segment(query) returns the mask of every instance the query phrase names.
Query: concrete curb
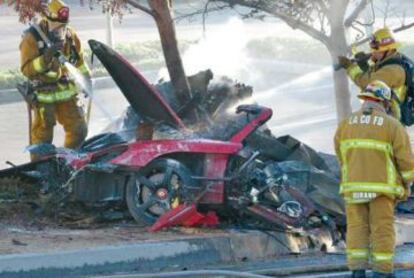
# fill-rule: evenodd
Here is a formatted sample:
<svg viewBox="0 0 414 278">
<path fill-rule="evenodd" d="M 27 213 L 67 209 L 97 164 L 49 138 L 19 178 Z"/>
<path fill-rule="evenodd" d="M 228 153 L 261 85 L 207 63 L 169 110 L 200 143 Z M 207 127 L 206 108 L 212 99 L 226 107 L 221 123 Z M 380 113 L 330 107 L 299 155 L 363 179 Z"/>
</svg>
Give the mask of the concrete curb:
<svg viewBox="0 0 414 278">
<path fill-rule="evenodd" d="M 207 263 L 213 263 L 226 262 L 230 253 L 229 243 L 227 239 L 223 238 L 216 238 L 212 240 L 208 239 L 182 240 L 167 242 L 160 242 L 136 244 L 125 246 L 112 246 L 74 251 L 44 254 L 5 255 L 1 257 L 0 262 L 1 277 L 21 277 L 26 274 L 31 277 L 73 277 L 79 274 L 91 274 L 111 269 L 114 271 L 152 271 L 155 269 L 161 269 L 173 265 L 193 265 L 198 261 L 203 260 Z M 221 245 L 221 249 L 216 247 Z M 69 272 L 69 269 L 71 274 L 64 274 Z"/>
<path fill-rule="evenodd" d="M 4 255 L 0 256 L 0 277 L 78 277 L 82 275 L 90 275 L 100 273 L 138 271 L 143 272 L 156 272 L 171 268 L 179 270 L 217 264 L 235 263 L 276 257 L 294 253 L 319 251 L 324 246 L 330 246 L 332 242 L 327 232 L 321 232 L 317 240 L 290 234 L 277 233 L 267 234 L 257 231 L 250 231 L 246 232 L 232 232 L 227 236 L 202 237 L 169 241 L 145 242 L 127 245 L 109 246 L 72 251 L 35 254 L 24 254 Z"/>
</svg>

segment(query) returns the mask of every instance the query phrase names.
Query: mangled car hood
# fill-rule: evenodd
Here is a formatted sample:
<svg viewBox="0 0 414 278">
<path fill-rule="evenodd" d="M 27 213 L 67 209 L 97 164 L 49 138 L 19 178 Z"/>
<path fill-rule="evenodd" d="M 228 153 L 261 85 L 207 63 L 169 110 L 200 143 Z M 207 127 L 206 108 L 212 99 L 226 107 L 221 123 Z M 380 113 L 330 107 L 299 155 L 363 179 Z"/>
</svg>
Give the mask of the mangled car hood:
<svg viewBox="0 0 414 278">
<path fill-rule="evenodd" d="M 164 122 L 179 127 L 184 127 L 182 121 L 165 101 L 160 94 L 135 68 L 119 54 L 111 48 L 100 42 L 93 40 L 89 40 L 88 42 L 93 53 L 101 62 L 108 72 L 112 77 L 134 110 L 145 119 L 151 120 L 157 122 Z"/>
</svg>

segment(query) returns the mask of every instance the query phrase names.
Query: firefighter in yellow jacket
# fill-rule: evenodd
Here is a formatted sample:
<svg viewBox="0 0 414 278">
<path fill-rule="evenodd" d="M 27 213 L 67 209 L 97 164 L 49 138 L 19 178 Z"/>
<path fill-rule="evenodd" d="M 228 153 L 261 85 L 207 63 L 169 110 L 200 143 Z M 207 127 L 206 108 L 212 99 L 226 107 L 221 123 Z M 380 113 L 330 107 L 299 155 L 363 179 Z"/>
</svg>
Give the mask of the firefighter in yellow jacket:
<svg viewBox="0 0 414 278">
<path fill-rule="evenodd" d="M 69 63 L 77 69 L 90 80 L 90 73 L 84 60 L 80 41 L 74 30 L 67 26 L 69 17 L 69 8 L 60 0 L 52 0 L 47 3 L 43 18 L 35 28 L 33 26 L 24 33 L 20 46 L 21 58 L 21 70 L 24 75 L 29 78 L 34 86 L 35 101 L 32 105 L 34 112 L 34 117 L 31 130 L 31 144 L 52 143 L 53 137 L 53 131 L 56 121 L 63 125 L 65 136 L 64 146 L 70 148 L 77 148 L 83 141 L 87 134 L 87 127 L 83 111 L 78 105 L 78 89 L 70 76 L 67 68 Z M 54 45 L 49 48 L 39 33 L 39 28 Z M 63 57 L 67 63 L 58 60 Z"/>
<path fill-rule="evenodd" d="M 365 277 L 365 271 L 371 262 L 375 277 L 392 277 L 395 241 L 394 220 L 394 208 L 397 201 L 406 199 L 410 192 L 410 185 L 414 179 L 414 160 L 408 135 L 402 124 L 393 117 L 388 115 L 391 103 L 391 90 L 383 81 L 373 81 L 357 96 L 363 100 L 362 108 L 340 123 L 335 135 L 335 150 L 341 166 L 341 176 L 340 193 L 346 201 L 347 229 L 347 252 L 348 266 L 353 272 L 353 277 Z"/>
<path fill-rule="evenodd" d="M 349 76 L 360 89 L 364 89 L 372 80 L 380 80 L 384 82 L 392 89 L 396 96 L 396 97 L 392 102 L 392 111 L 395 118 L 400 119 L 401 115 L 399 104 L 405 100 L 407 88 L 406 87 L 406 74 L 403 66 L 396 63 L 389 63 L 389 61 L 394 60 L 401 59 L 401 55 L 397 50 L 400 45 L 395 39 L 392 32 L 387 28 L 383 28 L 374 32 L 370 42 L 371 58 L 372 64 L 366 72 L 355 62 L 345 57 L 341 56 L 338 57 L 339 63 L 346 69 Z"/>
</svg>

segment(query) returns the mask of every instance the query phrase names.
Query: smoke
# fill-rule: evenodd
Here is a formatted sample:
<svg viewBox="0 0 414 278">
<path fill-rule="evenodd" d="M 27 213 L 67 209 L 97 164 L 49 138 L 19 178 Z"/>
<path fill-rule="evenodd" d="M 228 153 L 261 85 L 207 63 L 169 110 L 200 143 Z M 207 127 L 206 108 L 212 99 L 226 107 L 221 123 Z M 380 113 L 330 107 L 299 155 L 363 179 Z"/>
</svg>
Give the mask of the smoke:
<svg viewBox="0 0 414 278">
<path fill-rule="evenodd" d="M 205 69 L 210 68 L 216 75 L 226 75 L 234 78 L 241 77 L 242 72 L 248 68 L 248 59 L 245 50 L 249 39 L 246 34 L 247 33 L 244 27 L 244 23 L 239 18 L 231 18 L 224 26 L 214 33 L 207 33 L 205 38 L 201 39 L 198 44 L 191 46 L 186 52 L 183 57 L 185 67 L 189 74 L 197 73 L 201 69 Z"/>
<path fill-rule="evenodd" d="M 191 46 L 182 56 L 184 66 L 187 75 L 191 75 L 206 69 L 211 69 L 216 76 L 222 75 L 248 83 L 251 81 L 252 71 L 250 67 L 250 60 L 247 53 L 246 48 L 250 38 L 243 22 L 241 19 L 235 17 L 230 19 L 221 27 L 210 33 L 208 28 L 205 38 L 200 39 L 198 43 Z M 158 75 L 168 81 L 168 74 L 166 69 L 162 69 Z"/>
</svg>

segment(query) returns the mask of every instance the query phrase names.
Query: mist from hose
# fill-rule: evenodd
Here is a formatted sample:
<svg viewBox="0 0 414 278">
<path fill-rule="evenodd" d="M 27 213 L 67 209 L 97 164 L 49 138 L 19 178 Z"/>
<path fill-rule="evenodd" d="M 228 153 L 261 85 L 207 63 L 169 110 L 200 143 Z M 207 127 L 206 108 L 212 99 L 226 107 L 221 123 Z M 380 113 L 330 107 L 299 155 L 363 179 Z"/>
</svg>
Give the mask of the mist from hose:
<svg viewBox="0 0 414 278">
<path fill-rule="evenodd" d="M 258 102 L 264 104 L 274 101 L 272 98 L 276 97 L 281 94 L 287 94 L 300 91 L 301 92 L 313 91 L 317 90 L 321 90 L 333 87 L 333 84 L 321 85 L 314 84 L 327 77 L 332 73 L 332 66 L 327 66 L 318 70 L 306 73 L 287 82 L 281 84 L 268 90 L 255 93 L 252 97 L 243 99 L 239 102 L 227 110 L 228 113 L 234 113 L 238 105 Z"/>
<path fill-rule="evenodd" d="M 306 73 L 290 81 L 284 83 L 269 90 L 259 93 L 254 98 L 259 101 L 262 100 L 266 100 L 278 94 L 283 93 L 288 93 L 286 92 L 301 90 L 306 91 L 310 90 L 314 90 L 318 87 L 315 87 L 315 82 L 319 81 L 324 78 L 333 73 L 332 72 L 332 66 L 327 66 L 318 70 Z"/>
<path fill-rule="evenodd" d="M 95 106 L 99 109 L 106 118 L 111 122 L 115 120 L 114 116 L 106 110 L 102 104 L 97 101 L 97 98 L 94 97 L 93 92 L 93 85 L 89 78 L 83 74 L 75 67 L 70 63 L 69 62 L 65 62 L 65 66 L 77 85 L 79 86 L 86 95 L 86 96 L 90 98 L 94 105 Z"/>
</svg>

